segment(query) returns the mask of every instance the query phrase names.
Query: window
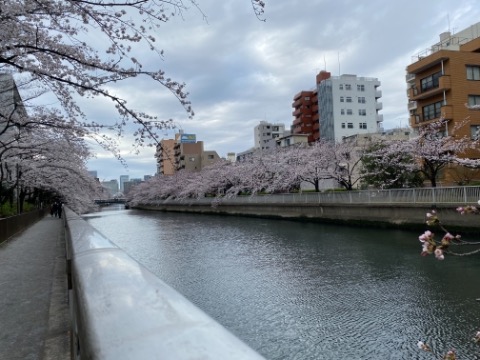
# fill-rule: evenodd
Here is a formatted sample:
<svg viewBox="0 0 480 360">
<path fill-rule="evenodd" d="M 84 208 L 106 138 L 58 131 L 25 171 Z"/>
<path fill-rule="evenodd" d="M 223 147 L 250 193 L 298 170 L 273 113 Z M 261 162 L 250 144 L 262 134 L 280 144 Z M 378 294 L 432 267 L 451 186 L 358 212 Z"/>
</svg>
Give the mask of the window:
<svg viewBox="0 0 480 360">
<path fill-rule="evenodd" d="M 195 160 L 195 157 L 189 157 L 189 161 L 192 162 L 196 161 Z"/>
<path fill-rule="evenodd" d="M 345 90 L 351 90 L 351 84 L 345 84 Z"/>
<path fill-rule="evenodd" d="M 480 125 L 472 125 L 470 126 L 471 132 L 471 138 L 472 140 L 476 140 L 480 139 Z"/>
<path fill-rule="evenodd" d="M 438 88 L 439 84 L 439 79 L 442 74 L 441 73 L 440 71 L 422 79 L 421 80 L 421 91 L 424 92 L 434 88 Z"/>
<path fill-rule="evenodd" d="M 367 129 L 367 123 L 360 123 L 359 126 L 360 129 Z"/>
<path fill-rule="evenodd" d="M 344 115 L 345 114 L 345 110 L 343 109 L 341 109 L 341 115 Z"/>
<path fill-rule="evenodd" d="M 310 96 L 309 98 L 308 96 L 304 98 L 305 101 L 309 101 L 310 100 Z"/>
<path fill-rule="evenodd" d="M 347 126 L 349 129 L 353 129 L 353 123 L 348 123 Z"/>
<path fill-rule="evenodd" d="M 352 101 L 352 97 L 346 97 L 346 102 L 347 102 L 351 103 Z"/>
<path fill-rule="evenodd" d="M 363 91 L 361 92 L 365 91 L 365 85 L 357 85 L 357 91 Z"/>
<path fill-rule="evenodd" d="M 472 106 L 473 105 L 480 105 L 480 95 L 469 95 L 468 98 L 468 105 Z"/>
<path fill-rule="evenodd" d="M 345 129 L 345 123 L 341 123 L 341 128 L 344 129 Z"/>
<path fill-rule="evenodd" d="M 366 101 L 365 97 L 358 97 L 358 103 L 366 103 Z"/>
<path fill-rule="evenodd" d="M 480 66 L 466 66 L 467 76 L 467 80 L 480 80 Z"/>
<path fill-rule="evenodd" d="M 214 159 L 214 155 L 209 154 L 208 157 L 208 159 L 211 159 L 209 160 Z"/>
<path fill-rule="evenodd" d="M 423 120 L 425 121 L 430 120 L 441 117 L 441 109 L 443 102 L 441 101 L 436 103 L 425 106 L 422 110 L 423 112 Z"/>
<path fill-rule="evenodd" d="M 339 90 L 343 90 L 343 84 L 339 84 Z"/>
<path fill-rule="evenodd" d="M 359 109 L 358 112 L 359 116 L 366 116 L 366 109 Z"/>
<path fill-rule="evenodd" d="M 340 98 L 340 102 L 344 102 L 344 98 L 342 95 Z"/>
<path fill-rule="evenodd" d="M 352 109 L 347 109 L 347 115 L 352 115 L 353 113 Z"/>
</svg>

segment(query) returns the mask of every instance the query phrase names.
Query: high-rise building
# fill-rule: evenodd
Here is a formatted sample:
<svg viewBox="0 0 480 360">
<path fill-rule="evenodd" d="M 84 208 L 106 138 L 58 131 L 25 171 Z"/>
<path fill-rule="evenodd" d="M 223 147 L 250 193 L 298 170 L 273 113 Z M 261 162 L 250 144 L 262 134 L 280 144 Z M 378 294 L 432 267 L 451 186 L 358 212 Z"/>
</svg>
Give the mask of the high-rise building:
<svg viewBox="0 0 480 360">
<path fill-rule="evenodd" d="M 117 180 L 115 179 L 113 179 L 113 180 L 101 182 L 102 187 L 106 189 L 108 192 L 110 196 L 114 196 L 119 190 L 119 185 Z"/>
<path fill-rule="evenodd" d="M 276 146 L 276 139 L 281 136 L 282 136 L 285 131 L 285 125 L 280 123 L 270 123 L 266 121 L 260 121 L 259 125 L 255 126 L 254 131 L 254 148 L 263 150 L 274 149 Z"/>
<path fill-rule="evenodd" d="M 383 115 L 378 114 L 382 107 L 382 103 L 377 101 L 383 95 L 378 88 L 381 84 L 377 78 L 361 77 L 355 75 L 345 74 L 340 76 L 332 76 L 321 81 L 318 85 L 318 99 L 320 131 L 320 138 L 339 142 L 345 137 L 357 134 L 363 134 L 382 131 Z"/>
<path fill-rule="evenodd" d="M 120 191 L 123 192 L 124 192 L 125 188 L 124 186 L 125 182 L 128 182 L 129 180 L 129 175 L 120 175 Z"/>
<path fill-rule="evenodd" d="M 465 137 L 477 138 L 480 127 L 480 112 L 468 109 L 464 104 L 475 105 L 480 105 L 480 22 L 455 34 L 448 32 L 440 33 L 440 41 L 429 48 L 413 57 L 413 61 L 406 69 L 407 73 L 406 77 L 408 101 L 408 108 L 410 115 L 410 124 L 413 129 L 440 119 L 445 120 L 446 125 L 445 132 L 450 135 L 453 129 L 468 118 L 468 122 L 454 133 L 460 137 Z M 466 155 L 479 157 L 469 150 Z"/>
</svg>

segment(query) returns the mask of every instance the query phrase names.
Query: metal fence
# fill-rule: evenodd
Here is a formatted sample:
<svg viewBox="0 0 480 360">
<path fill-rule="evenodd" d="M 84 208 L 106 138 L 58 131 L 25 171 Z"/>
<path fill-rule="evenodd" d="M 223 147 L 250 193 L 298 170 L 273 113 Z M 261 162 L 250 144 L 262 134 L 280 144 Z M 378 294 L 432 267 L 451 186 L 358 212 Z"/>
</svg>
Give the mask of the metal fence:
<svg viewBox="0 0 480 360">
<path fill-rule="evenodd" d="M 300 193 L 276 194 L 270 194 L 250 196 L 240 196 L 224 198 L 215 198 L 211 197 L 195 199 L 173 200 L 167 200 L 159 201 L 158 204 L 178 203 L 199 204 L 211 204 L 215 202 L 230 204 L 278 204 L 282 203 L 289 204 L 445 204 L 468 205 L 476 205 L 480 198 L 480 186 L 464 186 L 460 187 L 422 188 L 396 189 L 390 189 L 380 190 L 376 189 L 355 191 L 333 191 L 314 193 L 310 192 Z"/>
</svg>

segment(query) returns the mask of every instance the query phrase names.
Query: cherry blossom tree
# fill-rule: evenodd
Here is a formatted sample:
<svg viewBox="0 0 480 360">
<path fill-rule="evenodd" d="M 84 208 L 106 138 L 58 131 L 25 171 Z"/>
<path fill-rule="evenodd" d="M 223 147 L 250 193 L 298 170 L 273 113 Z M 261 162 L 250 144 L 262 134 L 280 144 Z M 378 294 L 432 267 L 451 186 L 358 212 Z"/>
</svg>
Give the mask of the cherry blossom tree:
<svg viewBox="0 0 480 360">
<path fill-rule="evenodd" d="M 478 145 L 479 140 L 475 140 L 465 137 L 456 136 L 455 132 L 467 122 L 461 122 L 453 129 L 451 134 L 445 134 L 446 125 L 443 119 L 427 125 L 420 127 L 418 136 L 404 143 L 405 147 L 403 151 L 413 154 L 416 158 L 419 170 L 430 182 L 432 187 L 436 187 L 440 172 L 450 164 L 455 164 L 470 167 L 480 167 L 480 161 L 473 159 L 469 159 L 463 156 L 464 152 L 469 149 L 475 149 Z"/>
<path fill-rule="evenodd" d="M 423 185 L 423 178 L 420 173 L 418 164 L 415 160 L 414 155 L 405 150 L 404 141 L 398 140 L 389 140 L 377 139 L 368 145 L 362 157 L 362 167 L 361 172 L 363 176 L 362 181 L 362 185 L 371 185 L 377 188 L 393 188 L 418 187 Z"/>
</svg>

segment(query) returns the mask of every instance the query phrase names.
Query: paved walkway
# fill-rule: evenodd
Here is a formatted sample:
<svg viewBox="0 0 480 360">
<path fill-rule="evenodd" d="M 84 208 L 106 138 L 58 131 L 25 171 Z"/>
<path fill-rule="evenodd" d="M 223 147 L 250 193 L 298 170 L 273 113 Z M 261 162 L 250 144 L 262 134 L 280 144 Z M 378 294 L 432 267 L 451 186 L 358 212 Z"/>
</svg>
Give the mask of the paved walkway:
<svg viewBox="0 0 480 360">
<path fill-rule="evenodd" d="M 63 221 L 49 215 L 27 229 L 11 238 L 0 245 L 0 360 L 23 360 L 70 359 L 69 317 L 65 257 L 65 243 L 63 227 Z"/>
</svg>

